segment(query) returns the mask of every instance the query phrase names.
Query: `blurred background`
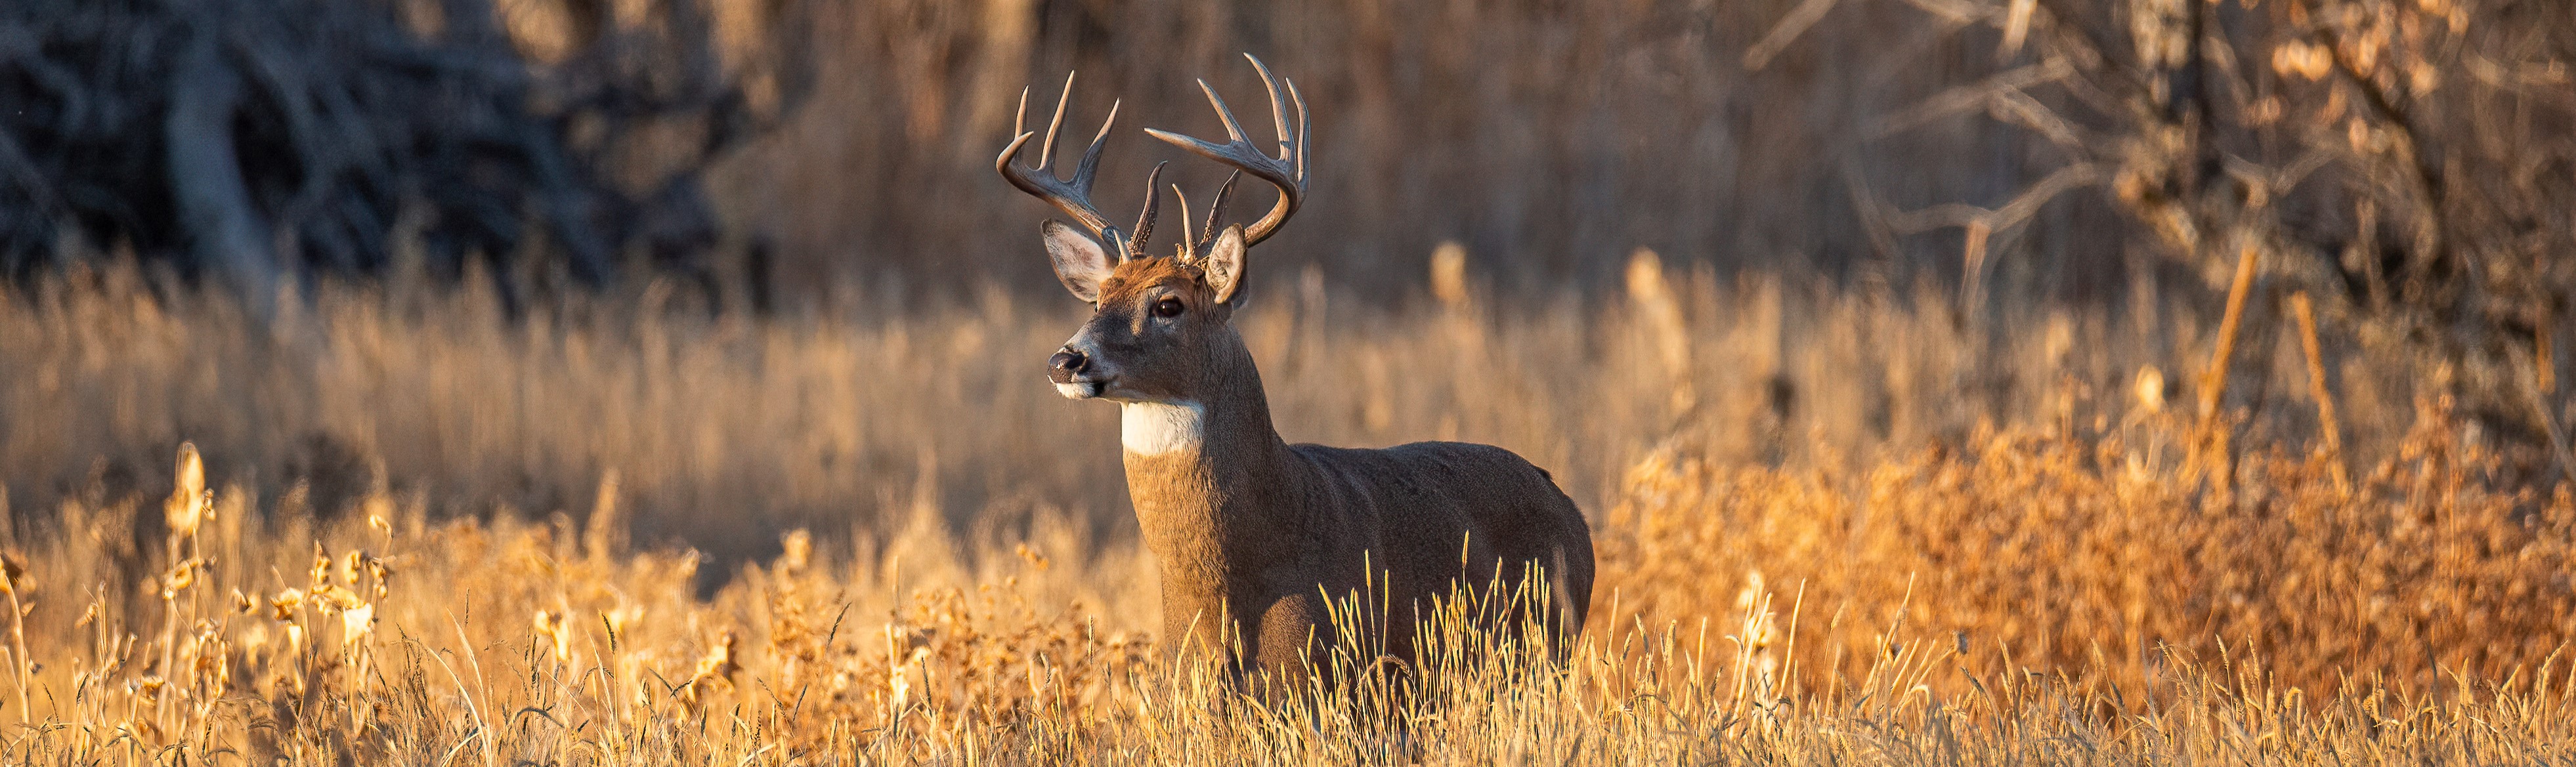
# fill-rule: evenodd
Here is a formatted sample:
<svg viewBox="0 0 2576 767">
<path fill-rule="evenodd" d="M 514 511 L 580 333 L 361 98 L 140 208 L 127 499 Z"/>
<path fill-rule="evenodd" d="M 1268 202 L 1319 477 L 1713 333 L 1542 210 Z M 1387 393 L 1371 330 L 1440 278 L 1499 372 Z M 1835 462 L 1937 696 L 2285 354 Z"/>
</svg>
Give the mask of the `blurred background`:
<svg viewBox="0 0 2576 767">
<path fill-rule="evenodd" d="M 1096 200 L 1123 218 L 1153 162 L 1203 200 L 1221 175 L 1140 131 L 1222 132 L 1193 81 L 1204 77 L 1259 134 L 1267 117 L 1246 51 L 1297 83 L 1311 109 L 1313 186 L 1303 211 L 1251 257 L 1254 311 L 1239 321 L 1262 363 L 1287 438 L 1369 445 L 1442 437 L 1503 443 L 1555 469 L 1596 513 L 1641 454 L 1673 445 L 1722 461 L 1810 466 L 1959 441 L 1982 422 L 2112 432 L 2170 408 L 2220 418 L 2245 442 L 2337 440 L 2338 461 L 2392 455 L 2424 403 L 2447 397 L 2509 484 L 2545 485 L 2569 466 L 2558 352 L 2576 272 L 2576 9 L 2554 0 L 1629 0 L 1281 3 L 1090 0 L 299 0 L 183 2 L 20 0 L 0 14 L 0 475 L 13 516 L 162 495 L 171 446 L 195 439 L 215 474 L 328 515 L 373 492 L 411 493 L 452 514 L 587 512 L 612 472 L 641 541 L 754 557 L 794 526 L 862 539 L 923 513 L 968 536 L 1070 518 L 1102 540 L 1128 540 L 1111 409 L 1059 401 L 1040 381 L 1041 360 L 1079 321 L 1033 236 L 1050 210 L 994 176 L 1024 87 L 1041 114 L 1073 70 L 1069 152 L 1121 101 Z M 1251 185 L 1236 216 L 1265 211 L 1270 191 Z"/>
</svg>

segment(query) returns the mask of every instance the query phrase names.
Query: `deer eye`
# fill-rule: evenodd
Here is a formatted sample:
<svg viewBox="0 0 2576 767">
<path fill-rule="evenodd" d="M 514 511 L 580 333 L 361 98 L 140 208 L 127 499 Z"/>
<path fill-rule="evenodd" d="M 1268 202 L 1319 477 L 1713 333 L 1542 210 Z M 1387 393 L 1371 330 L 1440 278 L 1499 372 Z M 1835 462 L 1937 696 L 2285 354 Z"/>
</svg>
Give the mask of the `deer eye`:
<svg viewBox="0 0 2576 767">
<path fill-rule="evenodd" d="M 1152 309 L 1153 314 L 1160 318 L 1169 318 L 1178 316 L 1183 313 L 1185 307 L 1182 302 L 1174 298 L 1166 297 L 1155 303 Z"/>
</svg>

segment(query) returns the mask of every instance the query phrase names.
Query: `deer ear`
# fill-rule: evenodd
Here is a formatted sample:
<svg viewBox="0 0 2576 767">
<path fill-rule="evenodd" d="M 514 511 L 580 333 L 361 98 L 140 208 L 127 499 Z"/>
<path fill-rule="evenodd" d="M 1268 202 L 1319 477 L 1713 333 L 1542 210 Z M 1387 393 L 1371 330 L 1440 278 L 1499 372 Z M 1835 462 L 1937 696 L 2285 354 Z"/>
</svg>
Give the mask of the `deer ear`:
<svg viewBox="0 0 2576 767">
<path fill-rule="evenodd" d="M 1241 286 L 1247 247 L 1242 226 L 1230 224 L 1212 243 L 1202 261 L 1205 281 L 1214 293 L 1215 300 L 1221 304 L 1229 302 Z"/>
<path fill-rule="evenodd" d="M 1042 236 L 1056 275 L 1072 294 L 1086 302 L 1097 302 L 1101 284 L 1111 272 L 1108 256 L 1102 245 L 1088 236 L 1051 218 L 1042 224 Z"/>
</svg>

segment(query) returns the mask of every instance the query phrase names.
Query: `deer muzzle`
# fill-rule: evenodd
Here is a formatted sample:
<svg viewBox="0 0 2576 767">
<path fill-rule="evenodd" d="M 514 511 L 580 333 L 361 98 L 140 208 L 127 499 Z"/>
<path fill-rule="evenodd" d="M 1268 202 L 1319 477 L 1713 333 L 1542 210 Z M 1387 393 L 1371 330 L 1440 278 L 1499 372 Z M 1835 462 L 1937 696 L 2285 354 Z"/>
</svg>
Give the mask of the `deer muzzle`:
<svg viewBox="0 0 2576 767">
<path fill-rule="evenodd" d="M 1107 376 L 1094 375 L 1095 368 L 1093 356 L 1069 346 L 1059 350 L 1049 358 L 1048 378 L 1062 396 L 1073 399 L 1086 399 L 1100 396 L 1108 388 Z"/>
</svg>

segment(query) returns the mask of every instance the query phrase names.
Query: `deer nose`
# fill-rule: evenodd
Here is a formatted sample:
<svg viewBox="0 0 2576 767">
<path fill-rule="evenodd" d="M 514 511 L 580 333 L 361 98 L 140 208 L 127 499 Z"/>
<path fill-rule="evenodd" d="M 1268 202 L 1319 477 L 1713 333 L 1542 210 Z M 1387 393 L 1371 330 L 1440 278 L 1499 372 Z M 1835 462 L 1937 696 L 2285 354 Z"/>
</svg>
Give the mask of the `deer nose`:
<svg viewBox="0 0 2576 767">
<path fill-rule="evenodd" d="M 1090 359 L 1082 353 L 1068 349 L 1059 351 L 1050 357 L 1049 364 L 1052 372 L 1061 376 L 1084 372 L 1089 366 Z"/>
</svg>

